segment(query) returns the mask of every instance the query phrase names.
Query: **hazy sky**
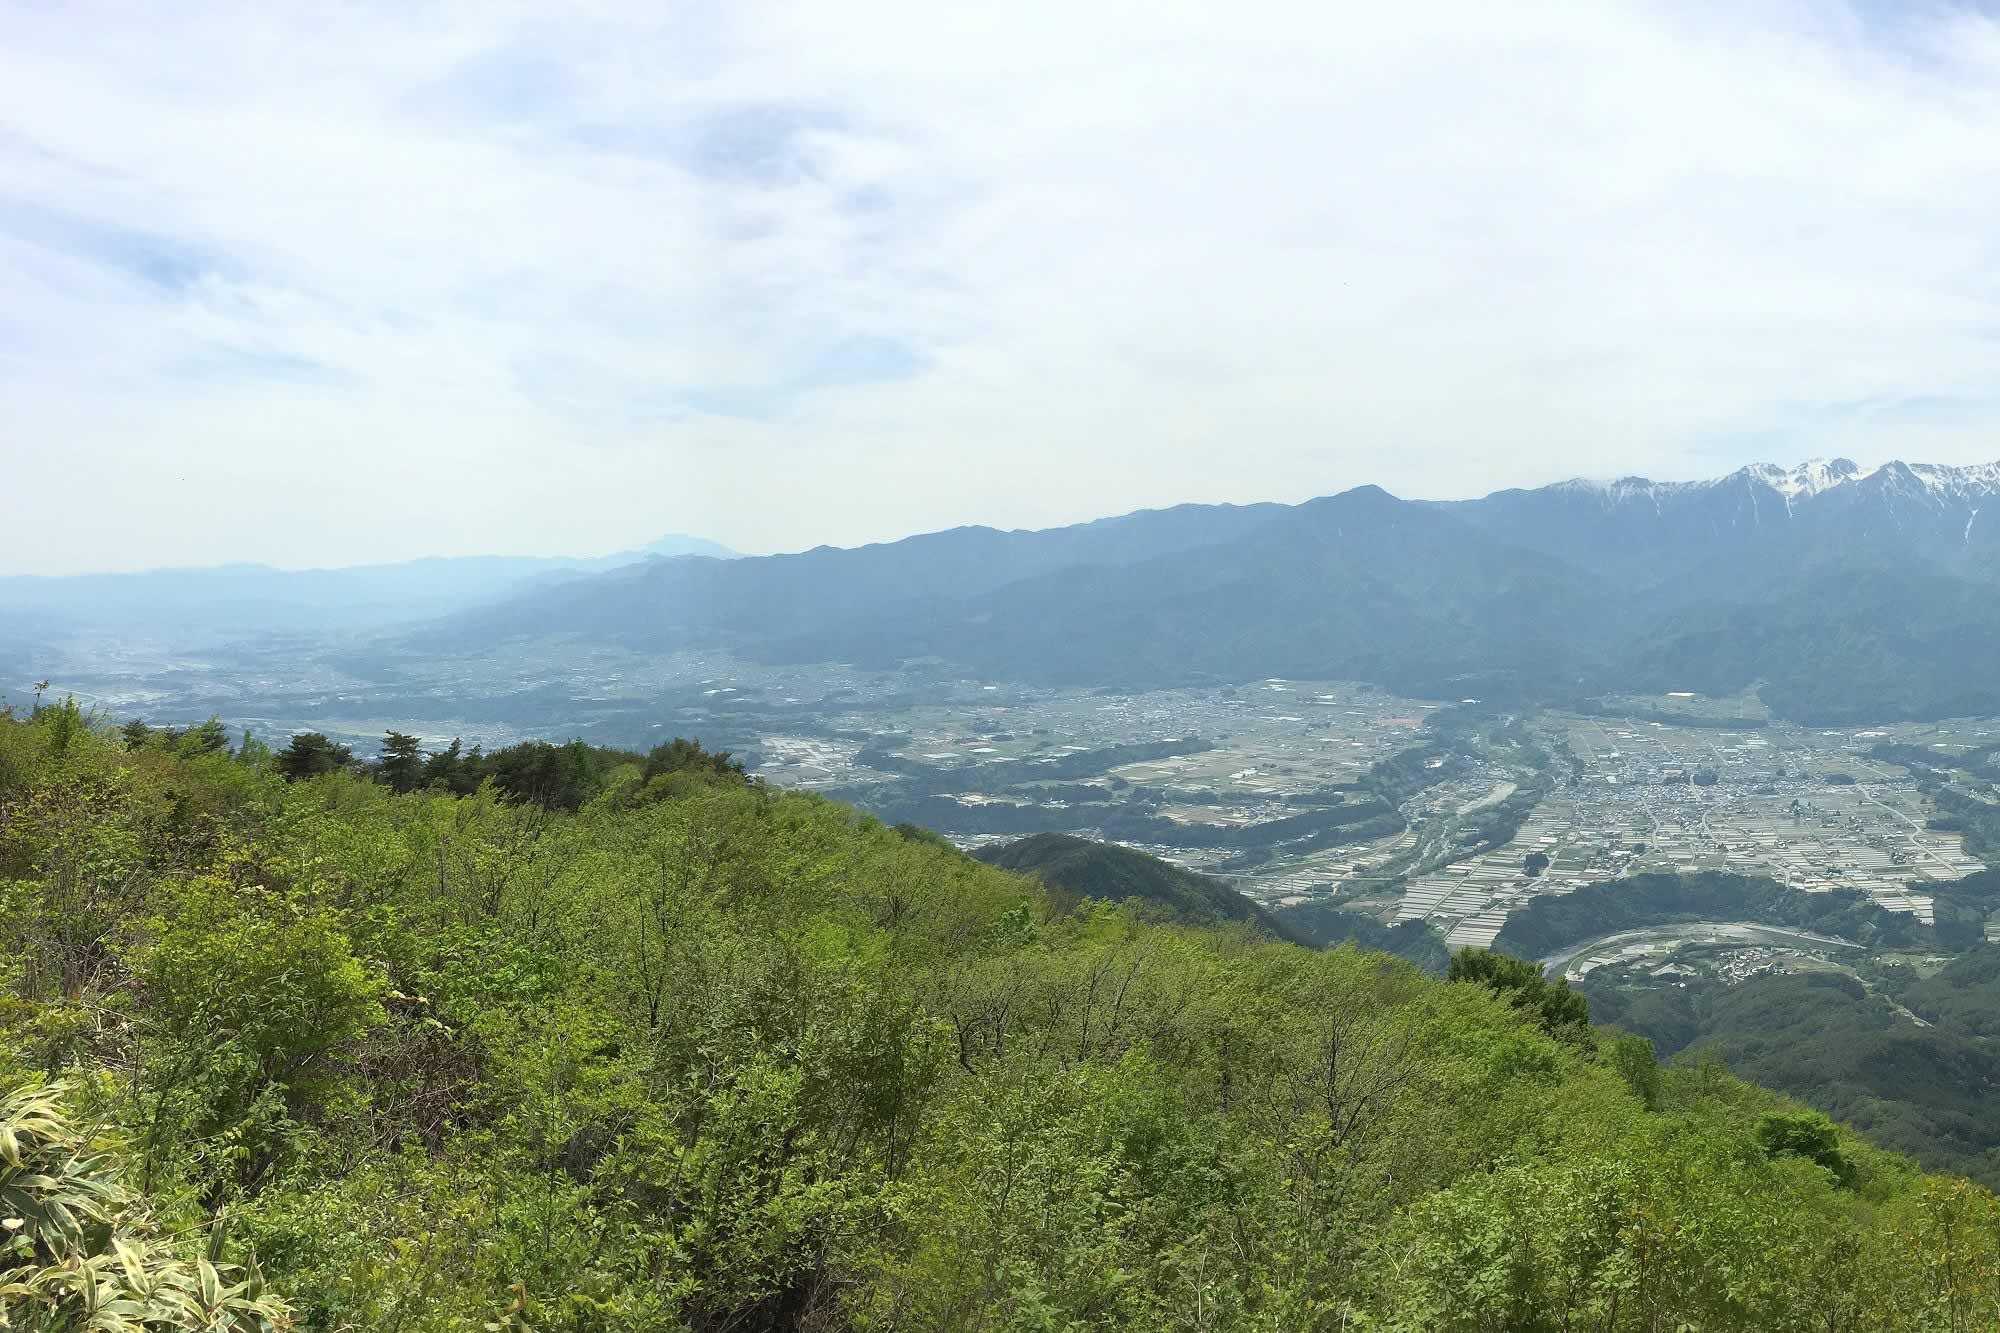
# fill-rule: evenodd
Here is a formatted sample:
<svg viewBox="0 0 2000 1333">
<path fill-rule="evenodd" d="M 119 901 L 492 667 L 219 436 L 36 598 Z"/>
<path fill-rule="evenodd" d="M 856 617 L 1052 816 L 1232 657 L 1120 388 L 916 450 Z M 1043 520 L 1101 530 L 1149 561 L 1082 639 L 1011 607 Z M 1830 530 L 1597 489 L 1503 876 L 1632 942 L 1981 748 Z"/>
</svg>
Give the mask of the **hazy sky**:
<svg viewBox="0 0 2000 1333">
<path fill-rule="evenodd" d="M 1431 3 L 764 3 L 98 5 L 0 1 L 0 570 L 44 572 L 242 559 L 301 565 L 479 551 L 600 552 L 680 530 L 756 551 L 877 539 L 965 522 L 1034 527 L 1183 500 L 1297 499 L 1371 481 L 1404 495 L 1455 496 L 1575 474 L 1689 477 L 1818 455 L 1962 462 L 2000 458 L 2000 23 L 1973 9 L 1916 3 Z"/>
</svg>

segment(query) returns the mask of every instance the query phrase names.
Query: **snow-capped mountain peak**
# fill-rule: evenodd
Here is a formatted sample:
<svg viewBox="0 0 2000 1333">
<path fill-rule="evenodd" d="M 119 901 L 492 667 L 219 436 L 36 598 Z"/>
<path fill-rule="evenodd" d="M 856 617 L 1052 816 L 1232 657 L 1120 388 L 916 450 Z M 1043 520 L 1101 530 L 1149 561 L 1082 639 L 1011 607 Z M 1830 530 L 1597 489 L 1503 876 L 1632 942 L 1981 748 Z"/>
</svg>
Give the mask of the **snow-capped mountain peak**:
<svg viewBox="0 0 2000 1333">
<path fill-rule="evenodd" d="M 1905 470 L 1929 490 L 1951 496 L 1980 496 L 2000 493 L 2000 462 L 1956 467 L 1936 464 L 1905 464 Z"/>
<path fill-rule="evenodd" d="M 1968 499 L 2000 495 L 2000 462 L 1963 466 L 1894 462 L 1867 467 L 1845 458 L 1812 459 L 1788 468 L 1774 463 L 1755 463 L 1725 477 L 1691 482 L 1658 482 L 1631 475 L 1613 480 L 1578 478 L 1559 484 L 1559 489 L 1590 494 L 1612 508 L 1637 500 L 1661 505 L 1737 483 L 1770 489 L 1790 505 L 1877 478 L 1886 491 L 1941 500 Z"/>
<path fill-rule="evenodd" d="M 1770 463 L 1753 465 L 1744 471 L 1777 491 L 1789 501 L 1816 495 L 1835 487 L 1865 479 L 1879 469 L 1863 468 L 1850 459 L 1811 459 L 1788 470 Z"/>
<path fill-rule="evenodd" d="M 1579 477 L 1557 484 L 1560 489 L 1584 492 L 1600 497 L 1609 504 L 1630 499 L 1636 496 L 1650 496 L 1683 488 L 1689 483 L 1655 482 L 1637 475 L 1613 479 L 1589 478 Z"/>
</svg>

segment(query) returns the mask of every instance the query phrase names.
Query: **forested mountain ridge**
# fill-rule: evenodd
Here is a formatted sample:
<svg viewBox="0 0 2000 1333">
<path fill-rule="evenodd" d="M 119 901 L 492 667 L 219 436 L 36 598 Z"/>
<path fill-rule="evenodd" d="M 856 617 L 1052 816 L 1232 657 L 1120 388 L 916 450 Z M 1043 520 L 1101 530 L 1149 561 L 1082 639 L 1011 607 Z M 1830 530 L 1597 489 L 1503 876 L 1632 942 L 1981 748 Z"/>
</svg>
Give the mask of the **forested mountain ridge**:
<svg viewBox="0 0 2000 1333">
<path fill-rule="evenodd" d="M 1222 1330 L 1963 1330 L 2000 1328 L 2000 1200 L 1963 1180 L 1936 1177 L 1710 1065 L 1660 1069 L 1642 1042 L 1579 1023 L 1572 1004 L 1541 1004 L 1499 959 L 1441 983 L 1381 955 L 1259 941 L 1249 931 L 1149 924 L 1115 905 L 1081 903 L 830 802 L 762 787 L 685 742 L 624 762 L 569 764 L 578 788 L 487 774 L 468 795 L 339 764 L 287 780 L 277 757 L 195 733 L 111 732 L 66 704 L 0 720 L 0 1187 L 20 1222 L 0 1244 L 0 1296 L 17 1327 L 76 1327 L 88 1299 L 153 1310 L 150 1328 L 464 1330 L 1204 1328 Z"/>
<path fill-rule="evenodd" d="M 1873 992 L 1853 978 L 1831 973 L 1796 973 L 1757 977 L 1734 985 L 1695 981 L 1683 987 L 1582 986 L 1596 1016 L 1648 1037 L 1663 1056 L 1720 1058 L 1741 1075 L 1802 1099 L 1866 1133 L 1872 1141 L 1909 1153 L 1934 1169 L 1963 1173 L 1989 1186 L 2000 1184 L 2000 1055 L 1977 1031 L 2000 1015 L 1993 998 L 1932 979 L 1918 995 Z M 1919 1027 L 1911 1013 L 1931 1015 Z"/>
<path fill-rule="evenodd" d="M 1521 958 L 1562 958 L 1575 946 L 1628 930 L 1677 923 L 1741 921 L 1800 930 L 1874 949 L 1899 951 L 1853 975 L 1811 971 L 1727 979 L 1638 963 L 1608 981 L 1602 968 L 1580 983 L 1598 1018 L 1648 1037 L 1662 1056 L 1717 1056 L 1739 1075 L 1797 1097 L 1934 1169 L 1963 1173 L 1990 1186 L 2000 1184 L 2000 1061 L 1988 1041 L 2000 1025 L 2000 947 L 1984 942 L 1985 921 L 2000 905 L 2000 872 L 1988 870 L 1935 886 L 1934 926 L 1880 907 L 1863 894 L 1843 889 L 1806 893 L 1758 876 L 1715 871 L 1639 875 L 1544 898 L 1511 916 L 1493 947 Z M 1910 963 L 1928 955 L 1931 963 L 1963 949 L 1953 961 L 1927 977 Z"/>
<path fill-rule="evenodd" d="M 1194 925 L 1247 924 L 1271 937 L 1308 946 L 1329 947 L 1348 942 L 1405 959 L 1431 975 L 1443 976 L 1451 957 L 1438 932 L 1420 920 L 1385 927 L 1372 916 L 1320 902 L 1300 903 L 1274 909 L 1262 908 L 1222 880 L 1182 868 L 1132 848 L 1061 833 L 1043 833 L 978 849 L 972 855 L 986 864 L 1034 875 L 1052 888 L 1084 898 L 1135 905 L 1144 918 Z"/>
<path fill-rule="evenodd" d="M 700 642 L 739 648 L 807 639 L 882 617 L 922 620 L 943 607 L 1049 573 L 1080 568 L 1114 569 L 1172 552 L 1221 544 L 1253 530 L 1284 509 L 1281 505 L 1185 505 L 1041 531 L 1003 531 L 982 527 L 964 527 L 854 548 L 828 547 L 727 563 L 685 562 L 630 569 L 558 592 L 536 593 L 449 619 L 413 641 L 439 649 L 491 642 L 525 633 L 561 632 L 603 636 L 644 648 L 671 648 Z"/>
<path fill-rule="evenodd" d="M 1776 715 L 1810 723 L 1942 716 L 2000 708 L 1982 664 L 2000 639 L 2000 525 L 1979 515 L 2000 501 L 2000 469 L 1894 464 L 1867 470 L 1838 459 L 1789 471 L 1762 465 L 1704 483 L 1575 482 L 1451 503 L 1404 501 L 1369 485 L 1297 505 L 1187 506 L 1035 533 L 962 528 L 873 546 L 728 562 L 677 561 L 517 598 L 430 625 L 408 642 L 418 652 L 483 651 L 518 636 L 565 635 L 652 650 L 719 648 L 771 663 L 848 662 L 874 668 L 934 657 L 990 678 L 1131 688 L 1280 677 L 1363 680 L 1408 694 L 1559 701 L 1636 688 L 1728 693 L 1759 686 Z"/>
<path fill-rule="evenodd" d="M 1002 869 L 1035 876 L 1051 888 L 1086 899 L 1136 904 L 1166 920 L 1190 925 L 1247 924 L 1273 937 L 1304 945 L 1306 937 L 1222 881 L 1174 866 L 1156 857 L 1114 844 L 1058 833 L 1044 833 L 982 848 L 972 853 L 977 860 Z"/>
<path fill-rule="evenodd" d="M 1605 594 L 1592 577 L 1500 542 L 1371 486 L 1281 511 L 1234 541 L 1181 550 L 1116 567 L 1056 571 L 967 600 L 958 613 L 859 622 L 826 635 L 782 637 L 765 650 L 779 660 L 866 659 L 884 644 L 905 644 L 912 654 L 975 663 L 999 677 L 1093 684 L 1134 681 L 1152 685 L 1233 679 L 1249 674 L 1401 681 L 1416 693 L 1459 690 L 1465 677 L 1508 681 L 1577 655 L 1583 614 Z"/>
</svg>

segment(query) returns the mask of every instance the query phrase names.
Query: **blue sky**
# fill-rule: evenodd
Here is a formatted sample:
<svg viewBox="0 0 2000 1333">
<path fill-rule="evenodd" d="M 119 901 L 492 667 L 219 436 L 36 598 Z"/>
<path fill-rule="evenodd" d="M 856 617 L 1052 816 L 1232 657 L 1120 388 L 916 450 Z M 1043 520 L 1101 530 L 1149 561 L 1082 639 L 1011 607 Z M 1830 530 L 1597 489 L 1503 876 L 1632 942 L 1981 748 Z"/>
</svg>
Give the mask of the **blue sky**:
<svg viewBox="0 0 2000 1333">
<path fill-rule="evenodd" d="M 1372 481 L 1404 495 L 1453 496 L 1579 474 L 1684 477 L 1822 454 L 1964 463 L 2000 458 L 2000 32 L 1989 6 L 1825 2 L 1354 5 L 781 3 L 585 4 L 555 20 L 527 5 L 0 5 L 0 573 L 249 560 L 300 566 L 480 551 L 600 552 L 685 530 L 752 551 L 871 541 L 968 521 L 1032 527 L 1188 500 L 1298 499 Z"/>
</svg>

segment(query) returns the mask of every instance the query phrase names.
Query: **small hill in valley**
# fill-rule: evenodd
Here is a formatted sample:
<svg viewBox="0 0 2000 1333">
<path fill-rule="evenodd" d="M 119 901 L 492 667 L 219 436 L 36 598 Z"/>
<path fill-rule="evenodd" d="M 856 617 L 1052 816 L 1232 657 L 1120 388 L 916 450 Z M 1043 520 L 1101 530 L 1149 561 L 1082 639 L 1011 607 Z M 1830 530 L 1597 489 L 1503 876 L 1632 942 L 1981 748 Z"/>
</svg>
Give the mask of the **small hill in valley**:
<svg viewBox="0 0 2000 1333">
<path fill-rule="evenodd" d="M 1304 934 L 1219 880 L 1187 870 L 1133 849 L 1066 834 L 1045 833 L 979 849 L 973 853 L 982 862 L 1007 870 L 1034 875 L 1051 887 L 1085 898 L 1110 901 L 1138 901 L 1159 906 L 1171 919 L 1189 924 L 1250 923 L 1277 939 L 1309 944 Z"/>
</svg>

